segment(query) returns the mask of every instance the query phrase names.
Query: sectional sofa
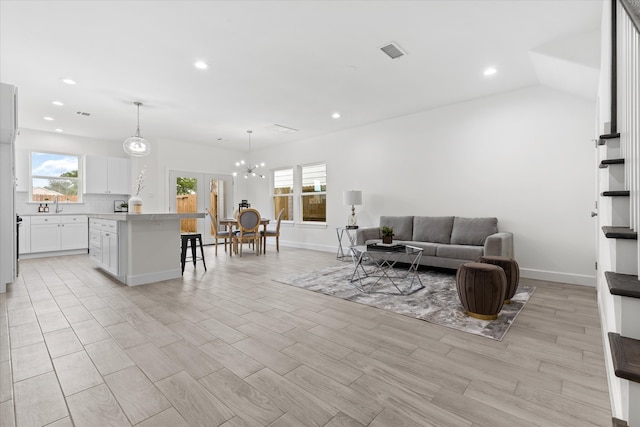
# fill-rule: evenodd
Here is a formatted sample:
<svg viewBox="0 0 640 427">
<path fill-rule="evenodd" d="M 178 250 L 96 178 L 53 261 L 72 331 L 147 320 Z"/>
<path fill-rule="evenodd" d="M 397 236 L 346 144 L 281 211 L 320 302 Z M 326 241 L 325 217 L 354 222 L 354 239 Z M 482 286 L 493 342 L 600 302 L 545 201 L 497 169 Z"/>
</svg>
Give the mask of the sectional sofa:
<svg viewBox="0 0 640 427">
<path fill-rule="evenodd" d="M 423 249 L 420 265 L 455 269 L 465 263 L 474 261 L 480 256 L 489 255 L 513 257 L 513 234 L 509 232 L 498 232 L 497 218 L 471 218 L 448 216 L 439 217 L 419 216 L 381 216 L 379 227 L 361 228 L 357 230 L 356 241 L 357 245 L 364 245 L 382 241 L 380 230 L 382 226 L 392 227 L 394 231 L 393 243 L 412 245 Z"/>
</svg>

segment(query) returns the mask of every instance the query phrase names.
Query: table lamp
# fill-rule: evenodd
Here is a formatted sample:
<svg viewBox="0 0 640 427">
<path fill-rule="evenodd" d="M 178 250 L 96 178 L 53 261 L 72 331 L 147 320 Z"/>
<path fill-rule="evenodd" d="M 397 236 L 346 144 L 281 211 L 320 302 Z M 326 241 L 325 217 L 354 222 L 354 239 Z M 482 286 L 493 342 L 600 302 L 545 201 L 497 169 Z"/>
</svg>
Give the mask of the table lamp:
<svg viewBox="0 0 640 427">
<path fill-rule="evenodd" d="M 362 191 L 358 190 L 352 190 L 348 191 L 343 191 L 343 205 L 351 205 L 351 213 L 348 217 L 347 224 L 347 228 L 351 228 L 353 229 L 358 228 L 357 221 L 357 217 L 355 213 L 355 205 L 362 205 Z"/>
</svg>

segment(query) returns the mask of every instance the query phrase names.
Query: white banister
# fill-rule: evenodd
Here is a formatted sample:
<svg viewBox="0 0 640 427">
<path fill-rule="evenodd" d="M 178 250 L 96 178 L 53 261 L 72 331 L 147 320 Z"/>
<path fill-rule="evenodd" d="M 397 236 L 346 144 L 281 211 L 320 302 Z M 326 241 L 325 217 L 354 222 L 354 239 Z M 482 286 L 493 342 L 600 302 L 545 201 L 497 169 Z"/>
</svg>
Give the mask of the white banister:
<svg viewBox="0 0 640 427">
<path fill-rule="evenodd" d="M 630 227 L 636 232 L 640 227 L 640 32 L 622 4 L 617 1 L 617 28 L 616 37 L 617 51 L 617 130 L 620 134 L 621 152 L 625 160 L 625 186 L 630 192 Z M 640 256 L 637 263 L 640 268 Z"/>
</svg>

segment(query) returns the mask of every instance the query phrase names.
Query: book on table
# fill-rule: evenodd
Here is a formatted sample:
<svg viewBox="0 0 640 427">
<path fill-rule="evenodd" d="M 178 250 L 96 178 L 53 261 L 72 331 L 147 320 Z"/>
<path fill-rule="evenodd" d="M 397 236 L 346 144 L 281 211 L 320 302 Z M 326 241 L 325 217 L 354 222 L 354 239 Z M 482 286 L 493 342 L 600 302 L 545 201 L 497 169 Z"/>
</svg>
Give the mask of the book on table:
<svg viewBox="0 0 640 427">
<path fill-rule="evenodd" d="M 406 245 L 390 243 L 392 244 L 378 243 L 374 243 L 372 244 L 368 244 L 367 246 L 367 250 L 370 251 L 380 251 L 393 252 L 404 251 L 406 247 Z"/>
</svg>

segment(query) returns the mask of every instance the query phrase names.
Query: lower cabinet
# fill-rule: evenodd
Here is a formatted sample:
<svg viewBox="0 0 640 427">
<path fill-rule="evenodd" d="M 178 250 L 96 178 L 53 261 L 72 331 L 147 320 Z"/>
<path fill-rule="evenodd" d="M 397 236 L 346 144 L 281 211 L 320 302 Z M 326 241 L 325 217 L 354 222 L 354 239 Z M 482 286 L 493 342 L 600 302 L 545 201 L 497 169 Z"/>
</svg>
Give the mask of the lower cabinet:
<svg viewBox="0 0 640 427">
<path fill-rule="evenodd" d="M 89 224 L 89 253 L 90 257 L 97 265 L 115 276 L 119 276 L 119 255 L 118 222 L 113 220 L 105 220 L 91 218 Z"/>
<path fill-rule="evenodd" d="M 83 249 L 87 249 L 87 237 L 88 229 L 87 216 L 83 215 L 45 215 L 41 216 L 32 216 L 30 223 L 30 253 L 63 251 Z"/>
</svg>

